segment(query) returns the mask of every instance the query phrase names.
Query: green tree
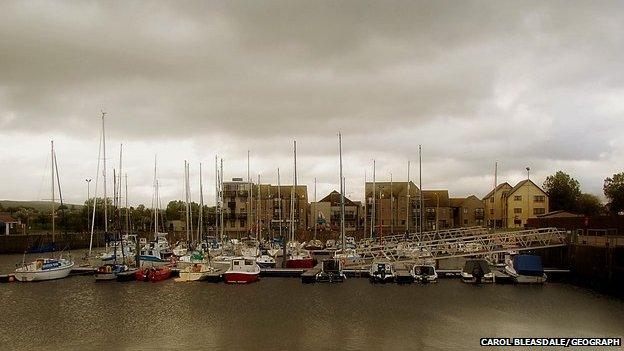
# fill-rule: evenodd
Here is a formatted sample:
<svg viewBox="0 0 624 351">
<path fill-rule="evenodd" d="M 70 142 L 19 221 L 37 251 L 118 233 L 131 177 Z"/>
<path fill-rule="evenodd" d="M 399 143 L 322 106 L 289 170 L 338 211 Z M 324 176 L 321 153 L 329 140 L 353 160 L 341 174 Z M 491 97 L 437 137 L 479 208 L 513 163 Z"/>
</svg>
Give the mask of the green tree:
<svg viewBox="0 0 624 351">
<path fill-rule="evenodd" d="M 616 214 L 624 210 L 624 172 L 612 175 L 614 177 L 609 177 L 605 179 L 603 189 L 605 195 L 609 201 L 609 209 L 611 212 Z"/>
<path fill-rule="evenodd" d="M 554 175 L 548 176 L 543 184 L 545 191 L 548 195 L 549 199 L 549 211 L 563 210 L 572 211 L 577 211 L 577 203 L 578 199 L 581 194 L 579 182 L 562 171 L 557 171 Z"/>
<path fill-rule="evenodd" d="M 599 198 L 592 194 L 583 193 L 579 197 L 577 201 L 577 209 L 579 213 L 589 216 L 593 216 L 600 215 L 603 211 L 604 207 Z"/>
</svg>

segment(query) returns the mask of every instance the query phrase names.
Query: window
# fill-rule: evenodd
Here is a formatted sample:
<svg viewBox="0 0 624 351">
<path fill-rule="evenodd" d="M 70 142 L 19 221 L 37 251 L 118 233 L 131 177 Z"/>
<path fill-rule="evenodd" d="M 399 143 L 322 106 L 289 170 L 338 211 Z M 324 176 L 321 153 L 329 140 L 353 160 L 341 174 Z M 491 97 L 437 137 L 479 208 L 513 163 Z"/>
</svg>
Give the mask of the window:
<svg viewBox="0 0 624 351">
<path fill-rule="evenodd" d="M 494 201 L 494 197 L 491 197 L 490 199 L 490 203 L 493 203 Z"/>
<path fill-rule="evenodd" d="M 521 214 L 522 212 L 522 208 L 514 208 L 514 213 L 517 214 Z"/>
<path fill-rule="evenodd" d="M 464 219 L 464 225 L 468 225 L 468 220 L 466 219 Z"/>
<path fill-rule="evenodd" d="M 520 195 L 515 195 L 514 197 L 514 201 L 522 201 L 522 196 Z"/>
<path fill-rule="evenodd" d="M 543 203 L 545 202 L 545 196 L 541 195 L 537 195 L 535 196 L 534 197 L 534 202 Z"/>
<path fill-rule="evenodd" d="M 494 213 L 494 209 L 490 209 L 490 214 L 493 215 Z"/>
<path fill-rule="evenodd" d="M 468 213 L 468 209 L 466 208 L 464 208 L 463 211 L 464 214 L 467 214 Z"/>
<path fill-rule="evenodd" d="M 534 215 L 538 215 L 545 214 L 545 208 L 535 208 L 534 207 L 533 212 Z"/>
</svg>

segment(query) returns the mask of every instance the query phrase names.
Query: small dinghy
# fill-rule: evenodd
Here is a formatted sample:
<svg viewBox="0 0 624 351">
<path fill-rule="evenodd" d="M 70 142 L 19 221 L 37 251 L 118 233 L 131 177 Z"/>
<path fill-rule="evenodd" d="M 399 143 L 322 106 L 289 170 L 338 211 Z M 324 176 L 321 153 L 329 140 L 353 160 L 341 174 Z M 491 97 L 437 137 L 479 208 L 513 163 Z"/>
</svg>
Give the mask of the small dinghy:
<svg viewBox="0 0 624 351">
<path fill-rule="evenodd" d="M 147 267 L 140 269 L 135 272 L 135 279 L 139 281 L 148 281 L 155 282 L 165 280 L 171 277 L 171 269 L 166 266 L 158 266 L 154 267 Z"/>
</svg>

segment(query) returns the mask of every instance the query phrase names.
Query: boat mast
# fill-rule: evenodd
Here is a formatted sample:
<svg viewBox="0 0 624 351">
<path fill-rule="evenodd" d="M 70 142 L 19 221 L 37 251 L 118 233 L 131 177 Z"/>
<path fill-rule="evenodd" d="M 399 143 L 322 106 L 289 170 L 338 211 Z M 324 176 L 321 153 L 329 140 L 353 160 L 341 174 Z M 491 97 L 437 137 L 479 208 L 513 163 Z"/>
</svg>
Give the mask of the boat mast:
<svg viewBox="0 0 624 351">
<path fill-rule="evenodd" d="M 256 213 L 257 211 L 256 222 L 256 241 L 259 242 L 261 233 L 261 228 L 260 230 L 261 222 L 260 216 L 261 210 L 261 199 L 260 178 L 260 174 L 258 174 L 257 182 L 257 208 Z"/>
<path fill-rule="evenodd" d="M 317 200 L 317 180 L 315 176 L 314 181 L 314 204 L 313 208 L 314 218 L 314 240 L 316 240 L 317 236 L 317 220 L 316 218 L 317 214 L 316 210 Z"/>
<path fill-rule="evenodd" d="M 186 181 L 188 197 L 188 201 L 189 205 L 188 207 L 189 217 L 189 225 L 190 229 L 189 232 L 191 241 L 193 241 L 193 231 L 194 233 L 193 224 L 192 203 L 192 196 L 190 182 L 190 162 L 188 162 L 186 166 L 186 175 L 187 173 Z"/>
<path fill-rule="evenodd" d="M 200 161 L 199 168 L 199 177 L 200 203 L 199 211 L 198 228 L 198 240 L 201 241 L 203 237 L 203 205 L 204 207 L 203 199 L 203 195 L 202 174 L 202 164 Z"/>
<path fill-rule="evenodd" d="M 128 189 L 127 172 L 125 175 L 125 212 L 126 216 L 125 227 L 125 234 L 128 235 L 129 233 L 129 216 L 128 197 Z"/>
<path fill-rule="evenodd" d="M 394 236 L 394 206 L 393 187 L 393 176 L 391 171 L 390 174 L 390 214 L 391 230 L 390 234 Z"/>
<path fill-rule="evenodd" d="M 154 199 L 153 203 L 154 219 L 154 238 L 155 240 L 157 236 L 158 218 L 158 213 L 157 209 L 158 205 L 157 203 L 158 199 L 158 191 L 157 170 L 157 159 L 155 154 L 154 159 Z"/>
<path fill-rule="evenodd" d="M 372 210 L 370 232 L 371 238 L 375 237 L 374 236 L 374 230 L 376 223 L 376 212 L 376 183 L 375 172 L 376 162 L 373 158 L 373 193 Z"/>
<path fill-rule="evenodd" d="M 104 203 L 104 230 L 106 235 L 108 231 L 108 227 L 107 194 L 106 170 L 106 147 L 105 140 L 106 142 L 105 125 L 105 118 L 106 112 L 102 112 L 102 136 L 103 158 L 103 181 Z"/>
<path fill-rule="evenodd" d="M 91 229 L 89 247 L 89 257 L 91 257 L 94 232 L 95 220 L 95 216 L 97 200 L 98 180 L 99 180 L 100 166 L 102 146 L 102 139 L 103 133 L 100 133 L 100 140 L 98 146 L 98 152 L 97 165 L 95 183 L 95 190 L 93 200 L 93 207 L 91 223 Z M 101 117 L 104 118 L 104 116 Z"/>
<path fill-rule="evenodd" d="M 423 230 L 423 199 L 422 178 L 422 149 L 420 144 L 419 147 L 419 199 L 419 234 L 422 234 Z"/>
<path fill-rule="evenodd" d="M 410 201 L 410 162 L 408 159 L 407 170 L 407 183 L 406 188 L 407 186 L 406 199 L 406 234 L 410 233 L 409 232 L 409 221 Z"/>
<path fill-rule="evenodd" d="M 250 175 L 250 152 L 251 151 L 247 150 L 247 201 L 246 205 L 247 209 L 247 235 L 250 236 L 251 232 L 251 213 L 252 201 L 252 189 Z"/>
<path fill-rule="evenodd" d="M 220 170 L 219 185 L 220 193 L 220 203 L 224 202 L 223 201 L 223 159 L 220 159 Z M 220 233 L 221 238 L 223 238 L 224 230 L 223 220 L 224 218 L 224 214 L 222 209 L 220 209 L 220 227 L 221 235 Z"/>
<path fill-rule="evenodd" d="M 296 140 L 294 140 L 294 167 L 293 180 L 293 184 L 291 192 L 290 207 L 290 241 L 294 241 L 294 234 L 295 230 L 294 225 L 295 198 L 296 184 L 296 177 L 297 179 L 296 172 Z"/>
<path fill-rule="evenodd" d="M 363 236 L 365 236 L 367 231 L 367 202 L 366 185 L 367 177 L 366 168 L 364 171 L 364 218 L 365 216 L 364 221 Z"/>
<path fill-rule="evenodd" d="M 189 203 L 188 182 L 188 173 L 187 162 L 185 159 L 184 164 L 184 177 L 185 199 L 185 204 L 186 232 L 186 236 L 187 246 L 189 242 L 190 244 L 190 236 L 189 229 L 190 231 L 189 212 Z"/>
<path fill-rule="evenodd" d="M 219 179 L 218 170 L 218 157 L 219 156 L 215 155 L 215 218 L 215 223 L 214 221 L 215 227 L 215 236 L 216 238 L 219 234 L 218 215 L 219 205 L 219 185 L 218 177 Z M 219 240 L 221 239 L 220 237 Z"/>
<path fill-rule="evenodd" d="M 343 176 L 342 155 L 342 147 L 341 134 L 339 131 L 338 135 L 339 139 L 339 148 L 340 170 L 340 194 L 341 192 L 340 203 L 341 227 L 342 246 L 343 252 L 346 252 L 345 224 L 344 194 L 344 180 Z"/>
<path fill-rule="evenodd" d="M 54 164 L 55 155 L 54 152 L 54 143 L 52 139 L 51 144 L 51 193 L 52 197 L 51 206 L 52 228 L 52 241 L 54 244 L 55 240 L 55 194 L 54 177 L 55 179 Z"/>
<path fill-rule="evenodd" d="M 278 195 L 278 209 L 279 229 L 279 237 L 282 238 L 282 205 L 281 190 L 280 175 L 279 166 L 277 169 L 277 175 Z"/>
</svg>

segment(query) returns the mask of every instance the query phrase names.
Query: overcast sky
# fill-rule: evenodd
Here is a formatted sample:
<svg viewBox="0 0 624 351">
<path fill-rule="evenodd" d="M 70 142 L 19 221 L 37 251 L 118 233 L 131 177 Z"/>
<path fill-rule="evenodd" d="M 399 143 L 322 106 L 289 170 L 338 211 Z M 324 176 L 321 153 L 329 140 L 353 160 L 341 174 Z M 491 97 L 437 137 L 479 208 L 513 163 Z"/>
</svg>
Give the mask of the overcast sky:
<svg viewBox="0 0 624 351">
<path fill-rule="evenodd" d="M 313 179 L 318 178 L 318 197 L 339 186 L 337 131 L 343 132 L 344 168 L 348 197 L 361 200 L 365 171 L 371 178 L 373 158 L 377 160 L 376 180 L 406 180 L 408 159 L 412 161 L 412 176 L 418 176 L 418 144 L 423 144 L 423 188 L 448 188 L 452 196 L 484 195 L 492 188 L 494 161 L 499 161 L 499 181 L 514 183 L 526 177 L 525 166 L 531 166 L 531 179 L 541 185 L 547 175 L 561 169 L 581 181 L 583 191 L 601 195 L 604 178 L 622 170 L 624 148 L 624 2 L 575 1 L 492 1 L 486 2 L 290 1 L 200 1 L 196 2 L 120 1 L 0 1 L 0 199 L 39 200 L 49 198 L 49 141 L 55 140 L 62 188 L 66 202 L 81 203 L 86 199 L 86 178 L 96 177 L 101 109 L 107 112 L 108 177 L 118 162 L 119 144 L 124 142 L 124 172 L 128 174 L 130 203 L 151 203 L 154 158 L 157 154 L 162 201 L 182 197 L 183 160 L 190 160 L 193 197 L 198 199 L 198 162 L 203 162 L 206 203 L 214 203 L 214 155 L 223 156 L 225 179 L 246 175 L 247 150 L 251 151 L 251 177 L 274 183 L 280 166 L 283 183 L 292 183 L 292 139 L 297 139 L 299 183 L 308 185 L 311 200 Z"/>
</svg>

